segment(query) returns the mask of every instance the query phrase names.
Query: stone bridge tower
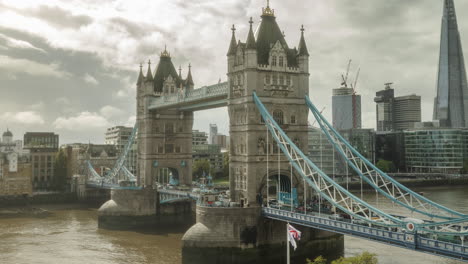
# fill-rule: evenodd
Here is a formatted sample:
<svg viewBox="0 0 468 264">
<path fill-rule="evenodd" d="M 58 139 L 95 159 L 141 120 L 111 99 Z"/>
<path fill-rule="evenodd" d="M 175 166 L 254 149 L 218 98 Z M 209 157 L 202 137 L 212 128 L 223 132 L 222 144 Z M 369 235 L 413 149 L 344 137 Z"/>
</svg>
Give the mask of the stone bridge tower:
<svg viewBox="0 0 468 264">
<path fill-rule="evenodd" d="M 148 110 L 148 98 L 168 96 L 176 94 L 185 94 L 186 91 L 194 88 L 190 67 L 186 79 L 182 79 L 180 67 L 178 74 L 172 62 L 171 55 L 165 50 L 161 53 L 159 63 L 153 76 L 150 61 L 148 64 L 148 68 L 146 76 L 144 76 L 141 68 L 137 84 L 137 113 L 138 135 L 138 151 L 139 173 L 138 177 L 140 186 L 151 186 L 156 179 L 157 175 L 162 168 L 167 168 L 172 174 L 174 178 L 178 179 L 181 185 L 191 185 L 192 181 L 192 138 L 193 112 L 180 111 L 176 109 L 162 110 Z"/>
<path fill-rule="evenodd" d="M 274 11 L 267 5 L 262 12 L 260 25 L 254 35 L 252 27 L 253 22 L 250 18 L 250 29 L 245 43 L 236 40 L 234 25 L 232 29 L 232 37 L 228 53 L 228 69 L 229 93 L 228 108 L 230 119 L 230 181 L 231 199 L 242 204 L 259 204 L 258 194 L 262 192 L 264 198 L 266 191 L 266 180 L 280 174 L 289 182 L 291 178 L 291 167 L 283 154 L 280 159 L 280 167 L 278 171 L 278 148 L 269 135 L 269 147 L 266 142 L 266 128 L 253 100 L 252 95 L 255 91 L 266 107 L 290 138 L 304 151 L 307 147 L 307 137 L 308 109 L 305 104 L 304 96 L 309 94 L 309 56 L 304 37 L 304 30 L 302 26 L 298 48 L 289 48 L 284 35 L 277 24 Z M 267 177 L 267 147 L 269 152 L 270 169 Z M 299 186 L 299 180 L 298 176 L 293 176 L 293 186 Z"/>
</svg>

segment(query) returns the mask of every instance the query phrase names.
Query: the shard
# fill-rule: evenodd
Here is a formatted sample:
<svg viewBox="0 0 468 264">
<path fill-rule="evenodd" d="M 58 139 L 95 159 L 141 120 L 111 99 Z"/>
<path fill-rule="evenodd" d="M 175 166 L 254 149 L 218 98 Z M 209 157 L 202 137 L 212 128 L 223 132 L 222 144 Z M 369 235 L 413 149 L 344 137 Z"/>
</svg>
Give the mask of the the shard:
<svg viewBox="0 0 468 264">
<path fill-rule="evenodd" d="M 468 92 L 467 81 L 462 48 L 455 10 L 453 0 L 444 0 L 444 6 L 442 22 L 441 35 L 439 65 L 437 91 L 437 96 L 434 103 L 434 120 L 439 120 L 442 127 L 448 127 L 457 128 L 468 127 Z"/>
</svg>

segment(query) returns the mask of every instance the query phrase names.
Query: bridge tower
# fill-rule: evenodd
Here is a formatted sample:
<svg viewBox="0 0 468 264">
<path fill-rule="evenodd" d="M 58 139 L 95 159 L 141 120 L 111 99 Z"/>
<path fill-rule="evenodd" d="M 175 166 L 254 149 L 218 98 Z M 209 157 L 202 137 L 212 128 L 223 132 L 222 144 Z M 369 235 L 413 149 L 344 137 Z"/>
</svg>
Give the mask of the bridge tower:
<svg viewBox="0 0 468 264">
<path fill-rule="evenodd" d="M 138 136 L 138 153 L 139 169 L 138 178 L 140 186 L 151 186 L 156 179 L 157 175 L 161 168 L 168 168 L 174 178 L 178 180 L 181 185 L 191 185 L 192 181 L 192 138 L 193 112 L 180 111 L 176 109 L 160 110 L 149 110 L 147 103 L 151 97 L 162 97 L 175 94 L 183 96 L 194 87 L 190 64 L 187 77 L 183 79 L 181 73 L 181 69 L 177 72 L 172 62 L 170 53 L 165 49 L 160 56 L 160 60 L 153 75 L 151 68 L 151 63 L 149 62 L 146 76 L 144 76 L 141 67 L 139 77 L 137 83 L 137 114 Z"/>
<path fill-rule="evenodd" d="M 304 37 L 304 30 L 302 26 L 298 47 L 290 48 L 283 33 L 277 23 L 274 11 L 268 4 L 262 11 L 261 21 L 254 35 L 252 17 L 249 22 L 250 26 L 246 42 L 236 41 L 234 25 L 232 29 L 232 37 L 227 55 L 228 61 L 228 80 L 229 84 L 228 107 L 230 119 L 230 181 L 231 199 L 242 204 L 255 204 L 259 202 L 258 194 L 262 193 L 265 198 L 267 178 L 276 179 L 280 173 L 288 182 L 291 178 L 291 168 L 284 155 L 280 155 L 279 170 L 278 165 L 278 148 L 270 136 L 268 145 L 267 140 L 266 128 L 253 100 L 252 95 L 255 91 L 267 108 L 288 135 L 304 151 L 307 146 L 307 132 L 308 110 L 304 102 L 304 96 L 309 94 L 309 56 Z M 297 178 L 293 176 L 293 186 L 299 186 Z M 269 167 L 267 171 L 267 151 L 269 155 Z"/>
</svg>

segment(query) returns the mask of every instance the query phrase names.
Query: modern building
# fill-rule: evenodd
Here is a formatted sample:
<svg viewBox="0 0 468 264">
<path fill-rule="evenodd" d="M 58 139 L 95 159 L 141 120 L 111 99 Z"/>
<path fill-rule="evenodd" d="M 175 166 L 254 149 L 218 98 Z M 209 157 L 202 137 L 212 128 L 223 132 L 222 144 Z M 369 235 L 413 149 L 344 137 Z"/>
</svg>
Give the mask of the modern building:
<svg viewBox="0 0 468 264">
<path fill-rule="evenodd" d="M 414 128 L 414 124 L 421 121 L 421 97 L 414 94 L 413 95 L 403 96 L 394 98 L 394 107 L 393 111 L 394 115 L 393 117 L 394 125 L 394 129 L 395 131 L 410 129 Z"/>
<path fill-rule="evenodd" d="M 421 121 L 421 97 L 416 95 L 411 95 L 396 97 L 394 95 L 394 89 L 391 87 L 392 83 L 385 83 L 385 89 L 377 92 L 374 101 L 376 104 L 376 117 L 377 131 L 396 131 L 414 128 L 414 124 Z"/>
<path fill-rule="evenodd" d="M 32 171 L 33 191 L 49 191 L 55 188 L 54 184 L 56 181 L 55 177 L 66 177 L 66 175 L 55 175 L 54 172 L 55 158 L 58 152 L 59 136 L 53 133 L 41 132 L 27 132 L 24 136 L 24 148 L 30 150 Z"/>
<path fill-rule="evenodd" d="M 201 144 L 199 145 L 195 145 L 192 147 L 193 153 L 193 161 L 195 162 L 199 160 L 208 160 L 210 163 L 210 170 L 213 170 L 215 174 L 216 173 L 222 172 L 223 168 L 223 164 L 224 158 L 222 151 L 221 153 L 221 148 L 219 145 L 209 144 Z"/>
<path fill-rule="evenodd" d="M 407 170 L 411 172 L 431 172 L 454 173 L 460 173 L 463 168 L 464 162 L 468 156 L 468 129 L 430 128 L 432 129 L 424 129 L 408 131 L 404 131 L 404 137 L 406 157 L 406 162 Z"/>
<path fill-rule="evenodd" d="M 348 130 L 344 130 L 338 131 L 357 151 L 370 161 L 375 164 L 375 133 L 374 129 L 352 129 Z"/>
<path fill-rule="evenodd" d="M 405 153 L 405 146 L 404 135 L 403 131 L 398 131 L 394 132 L 376 132 L 375 139 L 375 158 L 376 162 L 383 160 L 392 162 L 396 170 L 402 172 L 406 172 Z"/>
<path fill-rule="evenodd" d="M 192 145 L 204 145 L 208 144 L 208 137 L 206 133 L 206 132 L 201 131 L 197 130 L 192 130 Z"/>
<path fill-rule="evenodd" d="M 218 133 L 218 128 L 216 124 L 210 124 L 209 129 L 209 144 L 214 144 L 215 138 Z"/>
<path fill-rule="evenodd" d="M 133 129 L 132 127 L 119 126 L 115 126 L 107 129 L 105 136 L 105 144 L 109 145 L 113 145 L 116 147 L 118 154 L 122 153 L 127 145 L 130 139 Z M 126 168 L 135 175 L 137 175 L 137 167 L 138 169 L 137 162 L 137 139 L 136 137 L 128 153 L 125 163 Z"/>
<path fill-rule="evenodd" d="M 217 134 L 214 138 L 214 144 L 218 145 L 223 149 L 229 149 L 229 136 L 224 135 L 220 134 Z"/>
<path fill-rule="evenodd" d="M 320 128 L 314 127 L 309 126 L 308 131 L 308 155 L 312 162 L 314 162 L 322 171 L 328 175 L 340 174 L 342 166 L 338 154 L 334 155 L 334 151 L 333 147 L 322 130 Z M 335 161 L 335 166 L 333 165 Z"/>
<path fill-rule="evenodd" d="M 341 130 L 361 128 L 362 124 L 361 111 L 361 96 L 356 94 L 352 88 L 341 87 L 343 88 L 333 89 L 332 104 L 332 111 L 333 127 L 336 129 Z"/>
<path fill-rule="evenodd" d="M 434 105 L 433 120 L 439 120 L 441 127 L 458 128 L 463 128 L 468 127 L 468 89 L 465 65 L 460 36 L 457 23 L 457 19 L 453 0 L 445 0 L 444 4 L 441 31 L 441 35 L 438 76 L 437 89 L 437 95 L 434 101 Z"/>
</svg>

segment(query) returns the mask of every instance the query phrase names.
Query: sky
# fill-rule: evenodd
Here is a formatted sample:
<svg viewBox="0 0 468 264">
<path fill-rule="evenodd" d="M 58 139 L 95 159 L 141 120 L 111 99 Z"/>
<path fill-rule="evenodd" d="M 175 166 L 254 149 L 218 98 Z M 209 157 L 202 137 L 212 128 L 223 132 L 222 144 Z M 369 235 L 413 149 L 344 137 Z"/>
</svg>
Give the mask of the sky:
<svg viewBox="0 0 468 264">
<path fill-rule="evenodd" d="M 0 0 L 0 131 L 11 130 L 16 139 L 22 139 L 24 132 L 50 131 L 60 134 L 60 143 L 84 142 L 103 143 L 106 128 L 117 125 L 133 126 L 135 119 L 136 82 L 140 62 L 152 61 L 153 71 L 166 44 L 176 68 L 181 64 L 185 76 L 190 62 L 196 87 L 217 83 L 219 79 L 226 80 L 227 58 L 232 23 L 236 25 L 236 38 L 246 41 L 250 16 L 254 21 L 254 28 L 260 22 L 261 8 L 267 4 L 262 0 L 151 0 L 50 0 L 46 1 L 28 0 Z M 349 59 L 353 59 L 350 76 L 353 81 L 357 70 L 361 68 L 357 91 L 362 97 L 363 128 L 375 128 L 375 92 L 384 88 L 384 83 L 393 81 L 396 95 L 416 94 L 422 96 L 422 120 L 431 120 L 433 103 L 436 92 L 437 68 L 443 0 L 291 0 L 285 1 L 271 0 L 270 5 L 290 47 L 298 46 L 301 24 L 306 28 L 305 36 L 310 56 L 310 97 L 327 118 L 331 119 L 331 89 L 338 88 Z M 219 132 L 229 134 L 227 108 L 195 112 L 194 129 L 208 131 L 209 123 L 217 123 Z M 468 1 L 455 0 L 458 21 L 463 47 L 468 50 Z"/>
</svg>

